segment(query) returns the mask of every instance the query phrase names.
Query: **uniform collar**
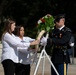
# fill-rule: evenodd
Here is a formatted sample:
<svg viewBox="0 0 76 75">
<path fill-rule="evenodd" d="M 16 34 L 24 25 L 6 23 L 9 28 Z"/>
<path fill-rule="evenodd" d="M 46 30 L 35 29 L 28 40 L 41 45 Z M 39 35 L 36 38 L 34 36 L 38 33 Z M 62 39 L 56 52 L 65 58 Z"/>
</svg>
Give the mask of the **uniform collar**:
<svg viewBox="0 0 76 75">
<path fill-rule="evenodd" d="M 65 26 L 64 24 L 62 27 L 61 27 L 57 29 L 62 30 Z"/>
</svg>

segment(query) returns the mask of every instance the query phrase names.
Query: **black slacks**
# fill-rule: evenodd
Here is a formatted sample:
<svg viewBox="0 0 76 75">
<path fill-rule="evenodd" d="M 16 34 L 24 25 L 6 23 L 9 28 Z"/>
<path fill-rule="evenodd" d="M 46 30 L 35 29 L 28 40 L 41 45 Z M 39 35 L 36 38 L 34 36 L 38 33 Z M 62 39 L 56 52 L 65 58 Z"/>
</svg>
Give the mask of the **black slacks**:
<svg viewBox="0 0 76 75">
<path fill-rule="evenodd" d="M 30 75 L 30 64 L 26 65 L 19 63 L 17 65 L 16 63 L 15 75 Z"/>
<path fill-rule="evenodd" d="M 14 75 L 15 71 L 15 64 L 12 60 L 8 59 L 7 59 L 3 61 L 2 64 L 4 71 L 4 75 Z"/>
<path fill-rule="evenodd" d="M 2 63 L 2 64 L 4 71 L 4 75 L 30 75 L 30 64 L 26 65 L 19 63 L 14 63 L 12 60 L 8 59 L 6 61 L 5 59 Z"/>
</svg>

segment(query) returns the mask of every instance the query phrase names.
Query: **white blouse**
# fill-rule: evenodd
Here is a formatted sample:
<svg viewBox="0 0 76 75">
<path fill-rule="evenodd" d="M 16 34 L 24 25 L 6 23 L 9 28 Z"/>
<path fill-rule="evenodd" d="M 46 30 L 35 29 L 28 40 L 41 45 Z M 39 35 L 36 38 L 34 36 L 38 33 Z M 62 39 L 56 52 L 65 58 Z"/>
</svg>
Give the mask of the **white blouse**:
<svg viewBox="0 0 76 75">
<path fill-rule="evenodd" d="M 11 36 L 8 32 L 4 34 L 2 38 L 2 51 L 1 62 L 7 59 L 11 59 L 13 62 L 18 63 L 19 62 L 18 57 L 18 52 L 17 47 L 26 47 L 24 48 L 28 47 L 26 48 L 30 47 L 30 43 L 29 42 L 27 43 L 23 43 L 16 39 L 16 37 L 13 33 Z"/>
<path fill-rule="evenodd" d="M 32 61 L 30 59 L 30 53 L 34 51 L 28 49 L 30 48 L 28 47 L 25 48 L 21 47 L 16 48 L 18 49 L 18 55 L 19 63 L 26 64 L 31 64 Z M 18 40 L 21 42 L 25 43 L 29 43 L 35 40 L 36 39 L 33 39 L 29 37 L 23 37 L 23 39 L 20 39 L 18 36 L 17 39 Z"/>
</svg>

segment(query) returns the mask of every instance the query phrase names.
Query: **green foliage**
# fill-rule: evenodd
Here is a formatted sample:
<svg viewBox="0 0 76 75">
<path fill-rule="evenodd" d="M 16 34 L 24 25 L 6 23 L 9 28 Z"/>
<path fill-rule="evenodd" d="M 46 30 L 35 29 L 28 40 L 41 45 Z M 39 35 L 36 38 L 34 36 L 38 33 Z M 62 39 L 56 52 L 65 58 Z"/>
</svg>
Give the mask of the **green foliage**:
<svg viewBox="0 0 76 75">
<path fill-rule="evenodd" d="M 37 25 L 38 32 L 39 31 L 44 30 L 48 32 L 49 32 L 50 30 L 51 32 L 54 27 L 54 19 L 52 15 L 48 14 L 38 20 Z"/>
</svg>

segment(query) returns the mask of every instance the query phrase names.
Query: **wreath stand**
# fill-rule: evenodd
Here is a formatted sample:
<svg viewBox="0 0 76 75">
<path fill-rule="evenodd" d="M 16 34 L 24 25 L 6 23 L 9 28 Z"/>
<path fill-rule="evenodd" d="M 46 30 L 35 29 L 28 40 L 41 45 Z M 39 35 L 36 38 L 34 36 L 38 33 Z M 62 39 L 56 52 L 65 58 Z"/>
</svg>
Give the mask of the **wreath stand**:
<svg viewBox="0 0 76 75">
<path fill-rule="evenodd" d="M 35 75 L 37 74 L 37 71 L 41 60 L 41 58 L 43 63 L 42 66 L 42 75 L 44 75 L 45 63 L 45 57 L 47 57 L 51 65 L 55 71 L 57 75 L 59 75 L 59 74 L 56 69 L 51 60 L 50 59 L 50 58 L 46 52 L 45 49 L 46 45 L 45 44 L 42 50 L 38 61 L 35 69 L 34 74 Z M 48 39 L 48 34 L 46 36 Z"/>
</svg>

